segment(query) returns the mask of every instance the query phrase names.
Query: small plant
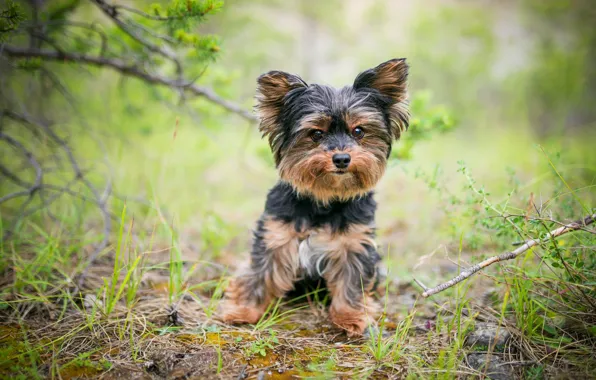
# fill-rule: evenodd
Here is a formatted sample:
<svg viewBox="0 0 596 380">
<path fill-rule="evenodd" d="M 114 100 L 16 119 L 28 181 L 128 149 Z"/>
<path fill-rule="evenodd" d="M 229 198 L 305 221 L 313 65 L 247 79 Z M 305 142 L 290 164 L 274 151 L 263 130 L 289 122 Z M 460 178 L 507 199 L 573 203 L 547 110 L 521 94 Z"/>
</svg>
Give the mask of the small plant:
<svg viewBox="0 0 596 380">
<path fill-rule="evenodd" d="M 217 355 L 217 374 L 220 374 L 223 367 L 223 358 L 221 348 L 219 345 L 216 345 L 215 348 Z"/>
<path fill-rule="evenodd" d="M 212 319 L 223 296 L 226 283 L 225 272 L 216 282 L 215 280 L 207 281 L 189 287 L 186 291 L 192 298 L 196 302 L 198 303 L 205 314 L 210 319 Z M 211 291 L 211 296 L 206 304 L 195 292 L 197 290 L 206 290 L 206 289 Z M 189 271 L 189 273 L 193 273 L 196 263 Z"/>
<path fill-rule="evenodd" d="M 535 365 L 537 366 L 528 367 L 525 371 L 525 378 L 529 380 L 541 380 L 545 378 L 544 370 L 544 366 L 542 365 Z"/>
<path fill-rule="evenodd" d="M 444 106 L 431 106 L 432 94 L 428 91 L 423 92 L 417 92 L 410 102 L 410 109 L 412 116 L 408 132 L 404 134 L 402 143 L 392 152 L 391 157 L 395 159 L 409 159 L 412 155 L 412 149 L 418 142 L 429 139 L 436 134 L 446 133 L 454 129 L 457 125 L 452 114 L 451 110 Z"/>
<path fill-rule="evenodd" d="M 337 374 L 336 370 L 337 364 L 337 355 L 335 350 L 328 352 L 322 352 L 319 358 L 325 358 L 322 360 L 317 360 L 307 365 L 307 370 L 316 374 L 315 376 L 308 376 L 313 378 L 322 380 L 331 379 L 337 378 Z"/>
<path fill-rule="evenodd" d="M 253 330 L 254 332 L 261 331 L 267 329 L 271 329 L 271 327 L 278 324 L 282 322 L 292 315 L 296 311 L 307 307 L 306 305 L 298 307 L 285 311 L 281 311 L 281 308 L 283 305 L 295 302 L 297 299 L 286 301 L 286 303 L 282 303 L 282 299 L 280 298 L 275 301 L 271 302 L 268 306 L 263 315 L 255 325 Z M 299 298 L 303 298 L 307 295 L 299 297 Z"/>
<path fill-rule="evenodd" d="M 265 337 L 261 336 L 252 342 L 244 351 L 246 356 L 251 357 L 258 354 L 263 357 L 265 357 L 267 353 L 267 350 L 271 350 L 275 349 L 274 344 L 279 344 L 277 333 L 273 329 L 269 329 L 269 335 Z"/>
<path fill-rule="evenodd" d="M 134 250 L 128 251 L 132 236 L 132 232 L 134 224 L 134 218 L 130 222 L 128 232 L 124 236 L 124 231 L 126 212 L 126 204 L 122 210 L 118 239 L 112 271 L 111 281 L 109 283 L 107 278 L 104 278 L 104 313 L 109 316 L 114 310 L 117 304 L 125 295 L 126 305 L 130 308 L 133 304 L 140 281 L 140 277 L 137 273 L 137 268 L 144 255 L 138 253 Z M 125 252 L 129 252 L 128 260 L 125 259 Z M 120 281 L 120 274 L 124 272 L 124 278 Z"/>
<path fill-rule="evenodd" d="M 539 351 L 549 359 L 555 351 L 558 358 L 564 358 L 578 369 L 585 368 L 586 364 L 576 353 L 594 350 L 590 339 L 577 339 L 577 333 L 587 338 L 596 321 L 592 318 L 583 319 L 579 324 L 575 313 L 593 314 L 596 309 L 594 288 L 586 285 L 593 283 L 596 276 L 593 248 L 596 240 L 590 226 L 581 227 L 582 223 L 593 223 L 595 209 L 590 206 L 596 200 L 588 190 L 594 185 L 573 188 L 558 166 L 562 164 L 560 154 L 549 154 L 541 147 L 537 148 L 545 157 L 545 166 L 549 172 L 542 179 L 540 200 L 536 199 L 533 193 L 520 197 L 521 188 L 527 187 L 509 170 L 511 189 L 500 199 L 478 183 L 467 166 L 461 161 L 459 171 L 464 177 L 467 196 L 452 203 L 457 214 L 468 220 L 478 237 L 474 249 L 488 243 L 505 252 L 514 252 L 510 245 L 522 246 L 530 240 L 538 243 L 524 254 L 519 254 L 512 261 L 501 264 L 501 273 L 496 277 L 505 287 L 497 298 L 491 301 L 496 307 L 501 300 L 499 326 L 506 321 L 513 322 L 521 330 L 533 358 Z M 460 294 L 460 287 L 470 287 L 470 281 L 456 284 L 455 293 L 457 302 L 454 316 L 446 327 L 450 330 L 457 321 L 457 333 L 451 343 L 452 348 L 441 351 L 432 366 L 453 374 L 459 361 L 458 351 L 466 326 L 461 324 L 460 318 L 465 307 L 467 290 Z M 551 231 L 562 230 L 570 233 L 561 239 Z M 442 328 L 441 318 L 437 318 L 437 333 Z M 571 228 L 569 220 L 579 220 Z M 552 192 L 550 198 L 545 195 L 547 189 Z M 544 366 L 534 370 L 542 374 Z M 439 188 L 438 182 L 428 182 Z M 488 347 L 490 352 L 500 347 Z M 463 240 L 460 234 L 460 253 Z M 452 288 L 447 294 L 455 294 Z"/>
</svg>

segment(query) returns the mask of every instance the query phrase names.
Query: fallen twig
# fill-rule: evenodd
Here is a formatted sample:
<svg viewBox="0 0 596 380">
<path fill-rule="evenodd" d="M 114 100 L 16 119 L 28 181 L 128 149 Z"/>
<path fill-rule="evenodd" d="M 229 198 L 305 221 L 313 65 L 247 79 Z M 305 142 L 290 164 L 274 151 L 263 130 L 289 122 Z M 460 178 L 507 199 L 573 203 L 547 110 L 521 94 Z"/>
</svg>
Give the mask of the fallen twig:
<svg viewBox="0 0 596 380">
<path fill-rule="evenodd" d="M 417 282 L 424 290 L 421 296 L 425 298 L 443 291 L 461 282 L 470 277 L 477 272 L 495 263 L 516 258 L 517 256 L 535 246 L 567 233 L 580 229 L 592 223 L 596 220 L 596 214 L 593 214 L 560 227 L 548 233 L 544 239 L 534 239 L 526 241 L 519 247 L 513 251 L 504 253 L 498 256 L 494 256 L 466 269 L 454 278 L 433 288 L 429 289 Z"/>
</svg>

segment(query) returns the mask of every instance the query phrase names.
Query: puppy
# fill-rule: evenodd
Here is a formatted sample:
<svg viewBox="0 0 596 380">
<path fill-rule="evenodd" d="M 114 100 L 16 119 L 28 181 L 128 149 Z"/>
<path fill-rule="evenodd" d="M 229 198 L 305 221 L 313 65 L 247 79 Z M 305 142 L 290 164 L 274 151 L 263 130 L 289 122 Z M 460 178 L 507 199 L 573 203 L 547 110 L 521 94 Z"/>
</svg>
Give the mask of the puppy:
<svg viewBox="0 0 596 380">
<path fill-rule="evenodd" d="M 405 59 L 393 59 L 357 75 L 353 85 L 337 89 L 324 85 L 308 84 L 298 76 L 279 71 L 272 71 L 258 77 L 257 110 L 262 134 L 268 138 L 280 179 L 268 194 L 264 212 L 257 223 L 249 266 L 234 278 L 227 289 L 223 309 L 223 319 L 230 323 L 257 323 L 271 301 L 288 293 L 301 281 L 323 281 L 331 296 L 329 318 L 337 326 L 345 330 L 350 336 L 361 335 L 372 320 L 374 302 L 370 296 L 380 280 L 380 256 L 376 249 L 374 220 L 376 204 L 373 198 L 373 189 L 384 173 L 392 145 L 408 127 L 407 88 L 408 66 Z"/>
</svg>

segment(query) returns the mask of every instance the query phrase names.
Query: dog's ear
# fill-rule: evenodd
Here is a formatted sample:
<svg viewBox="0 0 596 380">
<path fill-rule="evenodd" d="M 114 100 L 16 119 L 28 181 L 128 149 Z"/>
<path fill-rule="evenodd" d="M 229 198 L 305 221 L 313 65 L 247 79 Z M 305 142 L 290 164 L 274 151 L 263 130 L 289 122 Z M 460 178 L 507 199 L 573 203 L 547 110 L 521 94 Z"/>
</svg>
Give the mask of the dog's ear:
<svg viewBox="0 0 596 380">
<path fill-rule="evenodd" d="M 258 84 L 256 98 L 257 100 L 256 109 L 260 122 L 259 129 L 263 135 L 268 137 L 269 143 L 276 157 L 276 162 L 279 158 L 279 148 L 282 142 L 283 132 L 280 127 L 280 115 L 284 106 L 284 100 L 287 94 L 294 90 L 307 87 L 308 86 L 300 77 L 280 71 L 271 71 L 260 76 L 257 81 Z"/>
<path fill-rule="evenodd" d="M 381 94 L 387 105 L 388 116 L 391 123 L 390 128 L 395 139 L 398 139 L 403 131 L 407 129 L 409 122 L 409 112 L 407 106 L 407 80 L 409 68 L 404 57 L 399 59 L 393 59 L 383 63 L 374 68 L 365 71 L 359 74 L 354 81 L 353 88 L 358 91 L 362 89 L 375 90 Z"/>
</svg>

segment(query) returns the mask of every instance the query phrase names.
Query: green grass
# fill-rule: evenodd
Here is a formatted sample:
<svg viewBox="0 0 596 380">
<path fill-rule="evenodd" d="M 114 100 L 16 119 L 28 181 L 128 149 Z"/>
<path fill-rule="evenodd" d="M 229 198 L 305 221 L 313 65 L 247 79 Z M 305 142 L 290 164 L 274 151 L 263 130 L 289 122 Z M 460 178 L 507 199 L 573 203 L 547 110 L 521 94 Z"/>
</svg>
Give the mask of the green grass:
<svg viewBox="0 0 596 380">
<path fill-rule="evenodd" d="M 152 138 L 146 137 L 145 149 L 170 155 L 159 164 L 161 181 L 149 178 L 139 182 L 153 182 L 151 208 L 132 201 L 112 203 L 119 218 L 110 248 L 99 257 L 100 265 L 90 269 L 88 281 L 97 286 L 72 295 L 70 285 L 82 268 L 82 250 L 97 239 L 69 220 L 54 228 L 44 213 L 22 225 L 18 241 L 0 245 L 0 253 L 5 266 L 13 271 L 10 283 L 3 287 L 3 309 L 8 316 L 25 315 L 24 319 L 51 314 L 57 328 L 52 334 L 35 332 L 43 326 L 22 320 L 18 338 L 4 343 L 4 356 L 11 362 L 0 365 L 2 373 L 30 377 L 56 376 L 69 371 L 114 371 L 113 365 L 126 355 L 132 363 L 142 363 L 155 347 L 177 346 L 179 351 L 195 347 L 213 347 L 214 360 L 210 365 L 215 373 L 230 374 L 236 346 L 248 362 L 275 355 L 311 377 L 332 377 L 342 372 L 365 377 L 374 374 L 399 373 L 410 378 L 450 378 L 467 372 L 465 358 L 468 352 L 503 352 L 507 347 L 465 348 L 463 344 L 477 317 L 488 315 L 478 305 L 482 287 L 492 280 L 496 291 L 490 298 L 490 314 L 499 325 L 519 331 L 524 359 L 545 362 L 522 370 L 532 379 L 556 372 L 557 359 L 574 366 L 580 374 L 586 363 L 583 355 L 591 351 L 591 324 L 581 318 L 592 290 L 584 281 L 593 281 L 592 234 L 577 232 L 528 252 L 516 260 L 489 270 L 490 278 L 478 276 L 426 301 L 418 300 L 411 307 L 391 309 L 400 293 L 390 289 L 398 284 L 387 282 L 390 291 L 380 300 L 387 318 L 380 321 L 379 332 L 327 355 L 334 335 L 332 326 L 320 328 L 326 317 L 312 312 L 304 299 L 273 302 L 257 325 L 235 329 L 217 322 L 218 308 L 229 273 L 230 257 L 239 258 L 248 248 L 252 221 L 260 211 L 260 200 L 271 182 L 258 183 L 241 199 L 229 186 L 240 181 L 251 182 L 247 173 L 238 172 L 232 177 L 217 177 L 212 190 L 213 202 L 184 205 L 181 199 L 191 199 L 195 188 L 183 186 L 182 178 L 165 181 L 166 175 L 182 168 L 185 150 L 150 145 Z M 574 175 L 574 164 L 545 160 L 541 149 L 528 149 L 508 163 L 499 157 L 499 166 L 516 165 L 516 174 L 496 170 L 486 177 L 486 168 L 495 164 L 488 155 L 470 165 L 430 165 L 435 156 L 455 153 L 437 152 L 437 144 L 431 141 L 414 147 L 413 156 L 427 158 L 391 167 L 379 188 L 379 241 L 386 248 L 390 274 L 420 278 L 428 285 L 440 282 L 425 266 L 446 252 L 455 262 L 474 262 L 487 255 L 507 250 L 512 242 L 542 235 L 555 224 L 538 219 L 534 209 L 528 210 L 529 193 L 540 189 L 552 193 L 542 200 L 554 214 L 567 219 L 581 215 L 593 201 L 589 185 L 582 185 Z M 405 228 L 411 232 L 400 238 L 389 230 L 395 220 L 405 219 L 397 198 L 418 204 L 418 214 L 409 219 Z M 273 170 L 268 163 L 256 158 L 250 176 L 264 172 L 273 179 Z M 419 267 L 411 272 L 421 253 L 432 252 L 439 241 L 448 244 Z M 249 136 L 244 148 L 252 155 L 260 148 L 257 136 Z M 229 165 L 233 158 L 213 157 L 216 172 Z M 426 309 L 436 313 L 429 330 L 423 331 Z M 126 158 L 132 172 L 139 174 L 138 163 L 148 164 L 142 159 Z M 94 335 L 96 343 L 79 352 L 77 345 Z M 181 129 L 178 134 L 188 133 L 185 144 L 203 132 Z M 230 137 L 226 130 L 210 135 L 213 140 L 222 141 Z M 320 350 L 296 354 L 315 341 Z M 308 295 L 315 306 L 323 301 L 316 291 Z M 167 306 L 177 311 L 176 321 L 167 318 Z M 210 177 L 213 168 L 200 168 L 199 176 Z M 428 219 L 432 209 L 441 210 L 442 215 Z M 524 164 L 536 159 L 542 162 L 537 168 Z M 212 215 L 195 219 L 190 211 L 193 207 L 198 215 Z M 449 150 L 461 150 L 453 139 Z M 127 150 L 129 158 L 143 153 Z M 202 154 L 211 155 L 215 147 L 206 149 Z M 216 204 L 229 203 L 219 211 Z M 398 191 L 388 191 L 399 182 Z"/>
<path fill-rule="evenodd" d="M 252 342 L 245 350 L 245 355 L 249 357 L 257 354 L 265 358 L 268 350 L 274 350 L 276 345 L 280 344 L 276 333 L 273 329 L 269 329 L 268 335 L 261 333 L 259 337 Z"/>
</svg>

